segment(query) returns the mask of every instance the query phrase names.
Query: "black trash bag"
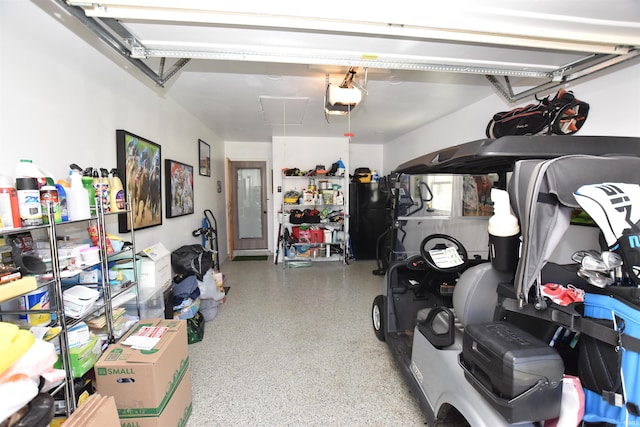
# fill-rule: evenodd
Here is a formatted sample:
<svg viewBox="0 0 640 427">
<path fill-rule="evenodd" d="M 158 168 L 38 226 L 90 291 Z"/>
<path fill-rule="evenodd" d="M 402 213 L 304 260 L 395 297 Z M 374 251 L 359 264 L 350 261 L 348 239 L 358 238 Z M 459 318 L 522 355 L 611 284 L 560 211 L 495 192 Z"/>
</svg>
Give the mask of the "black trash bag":
<svg viewBox="0 0 640 427">
<path fill-rule="evenodd" d="M 213 257 L 213 252 L 206 250 L 201 244 L 194 244 L 192 245 L 185 245 L 175 250 L 171 254 L 171 262 L 175 276 L 174 281 L 179 282 L 186 277 L 194 275 L 202 282 L 204 275 L 214 266 Z"/>
</svg>

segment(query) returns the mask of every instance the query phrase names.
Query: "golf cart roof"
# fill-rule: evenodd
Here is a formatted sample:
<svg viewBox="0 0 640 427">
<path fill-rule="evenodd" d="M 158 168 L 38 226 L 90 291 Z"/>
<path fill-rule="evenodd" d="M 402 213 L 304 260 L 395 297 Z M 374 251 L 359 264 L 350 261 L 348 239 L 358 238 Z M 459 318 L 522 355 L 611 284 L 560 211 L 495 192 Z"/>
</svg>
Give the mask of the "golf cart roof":
<svg viewBox="0 0 640 427">
<path fill-rule="evenodd" d="M 537 159 L 544 160 L 566 155 L 580 154 L 593 155 L 625 155 L 640 156 L 640 138 L 630 137 L 596 136 L 575 136 L 541 135 L 539 136 L 508 136 L 495 139 L 481 139 L 447 148 L 424 155 L 402 164 L 395 169 L 393 173 L 416 175 L 422 175 L 438 173 L 455 174 L 468 174 L 477 175 L 512 171 L 516 161 L 527 159 Z"/>
</svg>

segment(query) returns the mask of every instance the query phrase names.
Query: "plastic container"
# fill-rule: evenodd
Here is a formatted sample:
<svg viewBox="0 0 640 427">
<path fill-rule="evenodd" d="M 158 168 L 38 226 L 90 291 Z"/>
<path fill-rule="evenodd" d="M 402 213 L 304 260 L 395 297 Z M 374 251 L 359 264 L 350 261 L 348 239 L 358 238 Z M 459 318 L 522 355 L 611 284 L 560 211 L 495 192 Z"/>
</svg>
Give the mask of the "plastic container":
<svg viewBox="0 0 640 427">
<path fill-rule="evenodd" d="M 154 290 L 149 290 L 140 293 L 139 299 L 140 309 L 140 319 L 163 318 L 165 317 L 165 312 L 164 295 L 162 289 L 159 288 Z M 138 315 L 137 311 L 136 300 L 133 298 L 123 305 L 128 315 L 132 315 L 136 316 Z"/>
<path fill-rule="evenodd" d="M 18 310 L 48 310 L 50 307 L 49 293 L 47 288 L 40 288 L 21 296 L 18 300 Z M 32 326 L 48 325 L 51 321 L 51 313 L 42 313 L 40 314 L 21 314 L 19 317 L 22 322 L 25 322 Z"/>
<path fill-rule="evenodd" d="M 21 159 L 16 166 L 16 178 L 36 178 L 38 183 L 38 188 L 47 185 L 46 177 L 42 171 L 34 164 L 32 160 L 26 159 Z"/>
<path fill-rule="evenodd" d="M 58 192 L 55 186 L 46 185 L 40 188 L 40 199 L 42 214 L 42 219 L 44 224 L 48 224 L 49 220 L 48 210 L 50 205 L 53 209 L 53 218 L 55 223 L 60 223 L 62 219 L 61 218 L 60 205 Z"/>
<path fill-rule="evenodd" d="M 520 230 L 518 221 L 511 211 L 509 199 L 509 195 L 506 191 L 493 188 L 491 191 L 491 198 L 494 205 L 494 214 L 489 220 L 488 228 L 489 238 L 489 258 L 494 268 L 499 271 L 513 273 L 516 269 L 519 257 L 520 241 Z"/>
<path fill-rule="evenodd" d="M 99 247 L 95 246 L 90 246 L 92 247 L 81 249 L 80 254 L 82 262 L 87 265 L 96 264 L 100 262 L 100 258 Z"/>
<path fill-rule="evenodd" d="M 118 272 L 118 276 L 123 283 L 129 281 L 135 281 L 132 259 L 128 258 L 116 260 L 114 264 L 111 269 Z M 141 264 L 141 257 L 136 256 L 136 273 L 138 278 L 140 278 Z"/>
<path fill-rule="evenodd" d="M 73 221 L 90 218 L 91 214 L 88 191 L 84 186 L 82 179 L 80 175 L 79 169 L 75 169 L 72 164 L 72 168 L 70 176 L 70 187 L 66 192 L 69 220 Z"/>
<path fill-rule="evenodd" d="M 8 228 L 17 228 L 21 227 L 21 220 L 19 206 L 18 195 L 9 178 L 0 176 L 0 218 L 2 219 L 3 227 Z"/>
<path fill-rule="evenodd" d="M 115 168 L 111 170 L 110 197 L 110 208 L 112 212 L 117 212 L 125 210 L 125 194 L 122 182 L 120 178 L 118 169 Z"/>
<path fill-rule="evenodd" d="M 80 286 L 75 286 L 63 292 L 64 307 L 65 315 L 72 318 L 80 318 L 92 307 L 99 297 L 99 292 L 95 290 L 79 285 Z"/>
<path fill-rule="evenodd" d="M 562 393 L 562 381 L 564 370 L 563 360 L 555 349 L 543 341 L 507 322 L 491 322 L 466 325 L 463 338 L 462 365 L 466 378 L 487 401 L 498 412 L 510 423 L 520 423 L 526 421 L 537 421 L 556 418 L 560 412 Z"/>
<path fill-rule="evenodd" d="M 55 186 L 58 192 L 58 196 L 60 208 L 61 222 L 65 222 L 69 220 L 68 211 L 66 192 L 67 190 L 64 185 L 56 182 Z"/>
<path fill-rule="evenodd" d="M 95 198 L 96 194 L 95 189 L 93 182 L 94 178 L 94 172 L 93 168 L 89 167 L 84 170 L 83 174 L 81 179 L 83 187 L 87 190 L 87 192 L 90 208 L 91 209 L 95 208 Z"/>
<path fill-rule="evenodd" d="M 21 225 L 24 227 L 40 225 L 43 223 L 39 188 L 37 178 L 31 177 L 18 177 L 16 180 L 17 195 L 21 220 Z"/>
<path fill-rule="evenodd" d="M 340 158 L 337 162 L 338 167 L 336 172 L 336 176 L 341 177 L 343 177 L 345 174 L 346 169 L 344 164 L 342 160 Z"/>
<path fill-rule="evenodd" d="M 109 173 L 107 169 L 101 168 L 98 174 L 98 170 L 94 172 L 94 177 L 93 184 L 95 188 L 96 197 L 100 197 L 100 204 L 104 212 L 110 212 L 110 202 Z M 98 177 L 97 184 L 96 183 L 96 176 Z"/>
</svg>

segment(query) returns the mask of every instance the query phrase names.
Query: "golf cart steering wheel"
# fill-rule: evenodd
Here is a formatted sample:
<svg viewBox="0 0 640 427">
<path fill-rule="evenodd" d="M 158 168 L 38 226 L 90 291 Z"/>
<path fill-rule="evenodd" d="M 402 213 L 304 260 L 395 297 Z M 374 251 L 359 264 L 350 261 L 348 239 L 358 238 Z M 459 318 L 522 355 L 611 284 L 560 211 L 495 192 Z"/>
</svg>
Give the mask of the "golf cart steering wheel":
<svg viewBox="0 0 640 427">
<path fill-rule="evenodd" d="M 422 257 L 429 266 L 434 270 L 444 273 L 456 273 L 464 270 L 468 262 L 468 255 L 466 250 L 460 242 L 451 236 L 443 234 L 433 234 L 423 238 L 420 248 L 420 252 Z M 447 245 L 443 243 L 439 243 L 427 250 L 427 245 L 432 241 L 437 239 L 444 240 L 454 244 L 454 246 Z M 453 248 L 456 252 L 452 252 L 449 248 Z M 437 255 L 435 260 L 431 254 Z"/>
</svg>

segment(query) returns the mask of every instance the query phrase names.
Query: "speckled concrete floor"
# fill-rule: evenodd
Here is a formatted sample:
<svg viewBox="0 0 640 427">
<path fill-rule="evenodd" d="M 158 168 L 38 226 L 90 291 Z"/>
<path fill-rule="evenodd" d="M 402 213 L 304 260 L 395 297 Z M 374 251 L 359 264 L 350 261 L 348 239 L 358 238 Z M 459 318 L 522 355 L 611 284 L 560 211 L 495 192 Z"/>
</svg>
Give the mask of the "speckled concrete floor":
<svg viewBox="0 0 640 427">
<path fill-rule="evenodd" d="M 206 324 L 204 341 L 189 345 L 192 374 L 193 412 L 187 427 L 218 426 L 425 426 L 425 419 L 399 372 L 386 345 L 376 339 L 371 327 L 370 311 L 373 298 L 381 292 L 383 279 L 370 273 L 377 265 L 372 261 L 358 261 L 346 266 L 331 262 L 319 263 L 307 268 L 284 269 L 270 261 L 237 261 L 224 263 L 221 267 L 226 276 L 226 285 L 231 287 L 226 303 L 222 305 L 215 320 Z"/>
</svg>

